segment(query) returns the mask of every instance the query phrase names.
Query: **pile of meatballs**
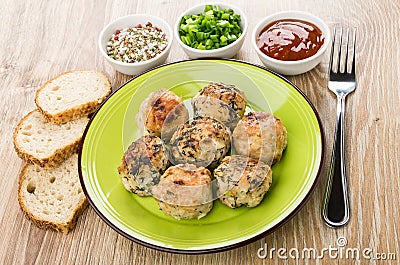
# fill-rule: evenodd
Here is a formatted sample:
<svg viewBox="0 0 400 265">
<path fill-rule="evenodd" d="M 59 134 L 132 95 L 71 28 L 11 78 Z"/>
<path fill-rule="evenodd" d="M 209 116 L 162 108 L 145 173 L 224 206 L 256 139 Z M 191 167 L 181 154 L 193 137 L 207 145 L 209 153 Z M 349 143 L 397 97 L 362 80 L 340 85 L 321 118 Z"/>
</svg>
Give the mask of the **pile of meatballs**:
<svg viewBox="0 0 400 265">
<path fill-rule="evenodd" d="M 164 89 L 151 93 L 140 106 L 136 119 L 137 123 L 144 135 L 133 142 L 124 153 L 118 172 L 125 189 L 140 196 L 153 196 L 162 212 L 177 219 L 199 219 L 207 215 L 212 210 L 215 199 L 232 208 L 244 206 L 254 207 L 260 204 L 272 183 L 272 165 L 280 160 L 287 145 L 287 131 L 280 119 L 267 112 L 246 112 L 246 98 L 244 92 L 233 85 L 211 82 L 192 98 L 187 107 L 181 98 L 171 91 Z M 190 106 L 193 114 L 189 115 Z"/>
</svg>

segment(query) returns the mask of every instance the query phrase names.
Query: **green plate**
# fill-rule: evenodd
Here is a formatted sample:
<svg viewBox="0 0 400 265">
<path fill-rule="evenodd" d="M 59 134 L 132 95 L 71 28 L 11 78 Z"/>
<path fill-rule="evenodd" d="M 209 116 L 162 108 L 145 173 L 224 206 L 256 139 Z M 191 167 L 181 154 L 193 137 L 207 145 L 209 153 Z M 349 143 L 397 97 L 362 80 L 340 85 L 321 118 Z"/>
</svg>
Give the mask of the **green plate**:
<svg viewBox="0 0 400 265">
<path fill-rule="evenodd" d="M 284 78 L 261 67 L 240 61 L 228 60 L 190 60 L 167 64 L 144 73 L 130 80 L 108 98 L 94 115 L 86 129 L 80 156 L 79 170 L 81 184 L 90 203 L 97 213 L 105 222 L 119 233 L 136 242 L 152 248 L 178 253 L 208 253 L 231 249 L 252 242 L 275 230 L 290 219 L 305 203 L 310 196 L 317 182 L 322 160 L 324 147 L 322 130 L 316 110 L 300 90 Z M 119 177 L 117 170 L 124 152 L 132 141 L 136 140 L 141 134 L 134 120 L 140 104 L 152 91 L 164 88 L 170 89 L 185 99 L 192 97 L 206 84 L 211 81 L 222 82 L 235 85 L 245 92 L 248 102 L 247 111 L 254 110 L 271 111 L 282 120 L 288 131 L 288 145 L 280 162 L 273 166 L 273 183 L 261 204 L 254 208 L 243 208 L 231 209 L 216 200 L 212 210 L 207 216 L 199 220 L 177 220 L 163 214 L 153 197 L 140 197 L 125 190 Z"/>
</svg>

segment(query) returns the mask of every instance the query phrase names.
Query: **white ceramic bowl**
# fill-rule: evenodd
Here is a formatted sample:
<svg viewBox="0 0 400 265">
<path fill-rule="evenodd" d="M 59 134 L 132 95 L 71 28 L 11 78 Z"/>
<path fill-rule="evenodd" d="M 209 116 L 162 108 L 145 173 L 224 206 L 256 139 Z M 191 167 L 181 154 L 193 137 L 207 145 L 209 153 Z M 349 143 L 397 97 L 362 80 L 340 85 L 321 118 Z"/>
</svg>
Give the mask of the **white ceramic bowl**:
<svg viewBox="0 0 400 265">
<path fill-rule="evenodd" d="M 328 25 L 318 17 L 306 12 L 298 11 L 285 11 L 283 12 L 275 13 L 262 19 L 255 27 L 252 33 L 251 40 L 254 49 L 256 50 L 257 54 L 264 65 L 270 69 L 285 75 L 295 75 L 304 73 L 310 70 L 320 63 L 323 57 L 323 56 L 331 42 L 331 34 Z M 285 61 L 272 58 L 263 53 L 257 46 L 257 37 L 265 26 L 274 21 L 280 20 L 282 19 L 297 19 L 310 22 L 317 26 L 322 32 L 325 39 L 324 43 L 318 51 L 317 53 L 310 57 L 301 60 L 293 61 Z"/>
<path fill-rule="evenodd" d="M 193 7 L 189 9 L 184 12 L 179 16 L 174 27 L 174 31 L 175 37 L 177 41 L 189 58 L 193 59 L 202 58 L 231 58 L 235 56 L 242 46 L 244 41 L 248 26 L 247 18 L 246 17 L 242 10 L 237 7 L 230 4 L 225 3 L 213 2 L 208 2 Z M 179 33 L 179 29 L 181 18 L 186 15 L 191 15 L 203 13 L 206 5 L 214 5 L 218 6 L 222 9 L 232 9 L 235 13 L 240 15 L 241 19 L 239 23 L 242 30 L 242 34 L 237 40 L 230 44 L 226 46 L 217 49 L 209 50 L 202 50 L 193 48 L 183 43 L 180 38 Z"/>
<path fill-rule="evenodd" d="M 162 19 L 158 17 L 146 14 L 134 14 L 119 18 L 116 20 L 108 24 L 101 32 L 99 36 L 98 43 L 99 48 L 101 53 L 108 62 L 118 71 L 124 74 L 131 75 L 135 75 L 157 66 L 163 64 L 168 57 L 173 39 L 173 35 L 171 27 Z M 159 54 L 153 58 L 145 61 L 134 63 L 129 63 L 118 61 L 113 59 L 107 55 L 106 50 L 107 43 L 111 37 L 114 32 L 118 29 L 122 29 L 135 26 L 139 24 L 147 24 L 145 23 L 150 22 L 155 26 L 161 29 L 166 35 L 168 42 L 167 47 Z"/>
</svg>

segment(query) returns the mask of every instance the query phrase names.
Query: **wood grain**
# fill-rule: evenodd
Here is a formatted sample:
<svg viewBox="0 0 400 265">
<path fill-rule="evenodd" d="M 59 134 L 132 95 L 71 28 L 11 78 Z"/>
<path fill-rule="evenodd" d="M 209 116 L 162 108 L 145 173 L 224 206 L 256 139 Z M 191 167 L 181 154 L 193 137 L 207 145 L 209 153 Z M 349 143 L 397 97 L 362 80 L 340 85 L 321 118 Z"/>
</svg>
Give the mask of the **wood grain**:
<svg viewBox="0 0 400 265">
<path fill-rule="evenodd" d="M 332 27 L 338 23 L 358 27 L 357 60 L 357 90 L 347 99 L 346 136 L 346 149 L 352 212 L 350 223 L 342 229 L 332 229 L 324 226 L 320 212 L 332 147 L 335 117 L 335 97 L 326 89 L 328 57 L 315 69 L 305 74 L 288 78 L 305 92 L 318 111 L 324 128 L 326 143 L 326 153 L 321 178 L 311 199 L 299 213 L 281 228 L 264 238 L 246 246 L 226 252 L 204 255 L 180 255 L 161 252 L 144 247 L 125 239 L 110 228 L 89 207 L 80 218 L 74 231 L 68 235 L 38 229 L 27 220 L 19 208 L 17 200 L 18 175 L 23 165 L 13 150 L 12 139 L 13 128 L 23 116 L 35 107 L 33 99 L 36 90 L 49 79 L 64 71 L 75 69 L 100 69 L 110 77 L 114 90 L 130 78 L 114 71 L 101 56 L 97 48 L 97 36 L 103 26 L 115 18 L 132 13 L 147 13 L 160 16 L 173 26 L 178 15 L 199 1 L 158 0 L 121 1 L 103 0 L 37 1 L 5 0 L 0 6 L 2 36 L 0 42 L 0 132 L 1 156 L 0 231 L 0 264 L 240 264 L 400 264 L 400 227 L 399 223 L 400 157 L 400 101 L 400 3 L 396 1 L 356 0 L 352 1 L 336 0 L 318 1 L 314 0 L 248 1 L 242 0 L 230 1 L 241 8 L 248 15 L 250 32 L 262 17 L 274 12 L 291 9 L 308 11 L 321 17 Z M 266 244 L 271 248 L 322 248 L 336 245 L 337 237 L 346 237 L 348 247 L 364 249 L 369 247 L 375 252 L 396 253 L 396 260 L 376 261 L 364 259 L 359 260 L 331 259 L 327 256 L 322 260 L 306 259 L 281 259 L 277 257 L 261 259 L 257 256 L 257 250 Z M 235 58 L 260 64 L 247 36 L 242 49 Z M 168 59 L 169 62 L 187 58 L 175 41 Z"/>
</svg>

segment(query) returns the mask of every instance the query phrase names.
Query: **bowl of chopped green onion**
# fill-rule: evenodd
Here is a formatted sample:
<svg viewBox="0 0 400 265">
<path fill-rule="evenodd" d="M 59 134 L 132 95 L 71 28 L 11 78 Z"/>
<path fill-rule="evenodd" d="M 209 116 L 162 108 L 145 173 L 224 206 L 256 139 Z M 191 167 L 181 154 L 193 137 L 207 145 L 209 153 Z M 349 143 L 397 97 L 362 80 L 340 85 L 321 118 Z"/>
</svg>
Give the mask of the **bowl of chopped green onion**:
<svg viewBox="0 0 400 265">
<path fill-rule="evenodd" d="M 168 57 L 173 39 L 173 33 L 171 28 L 167 22 L 158 17 L 146 14 L 134 14 L 121 17 L 110 23 L 101 31 L 98 41 L 98 45 L 101 53 L 106 60 L 119 72 L 129 75 L 136 75 L 155 67 L 164 63 Z"/>
<path fill-rule="evenodd" d="M 237 54 L 243 44 L 248 25 L 247 19 L 244 13 L 238 8 L 232 5 L 224 3 L 206 3 L 192 7 L 179 16 L 174 29 L 175 36 L 177 41 L 189 58 L 195 59 L 200 58 L 231 58 Z"/>
</svg>

